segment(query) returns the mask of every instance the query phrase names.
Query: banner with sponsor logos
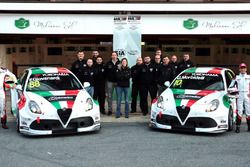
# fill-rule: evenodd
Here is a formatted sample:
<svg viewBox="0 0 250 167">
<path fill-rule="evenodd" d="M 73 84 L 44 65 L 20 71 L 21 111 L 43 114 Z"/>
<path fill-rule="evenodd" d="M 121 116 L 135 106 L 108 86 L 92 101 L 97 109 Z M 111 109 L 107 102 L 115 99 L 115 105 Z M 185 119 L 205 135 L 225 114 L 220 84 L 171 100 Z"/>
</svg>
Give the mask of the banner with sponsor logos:
<svg viewBox="0 0 250 167">
<path fill-rule="evenodd" d="M 17 14 L 0 14 L 0 20 L 1 24 L 0 29 L 0 34 L 99 34 L 104 35 L 102 34 L 112 35 L 114 32 L 114 15 L 92 14 Z M 201 14 L 197 15 L 193 14 L 192 15 L 184 14 L 159 14 L 155 15 L 140 15 L 140 23 L 133 28 L 140 27 L 132 32 L 141 31 L 141 34 L 161 34 L 172 35 L 208 34 L 250 34 L 250 14 Z"/>
<path fill-rule="evenodd" d="M 115 16 L 114 19 L 114 24 L 113 45 L 113 50 L 118 52 L 118 59 L 126 58 L 128 59 L 128 63 L 130 67 L 136 63 L 136 61 L 137 57 L 141 56 L 141 29 L 140 25 L 141 21 L 141 16 Z"/>
</svg>

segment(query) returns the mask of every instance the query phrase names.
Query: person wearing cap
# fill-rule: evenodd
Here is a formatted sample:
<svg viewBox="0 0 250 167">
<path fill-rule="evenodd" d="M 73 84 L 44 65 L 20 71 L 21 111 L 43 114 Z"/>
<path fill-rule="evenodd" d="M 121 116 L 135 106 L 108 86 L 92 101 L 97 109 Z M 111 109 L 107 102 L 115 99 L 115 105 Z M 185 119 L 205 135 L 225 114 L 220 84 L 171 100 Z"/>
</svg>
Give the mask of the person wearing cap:
<svg viewBox="0 0 250 167">
<path fill-rule="evenodd" d="M 239 75 L 236 75 L 236 77 L 232 82 L 229 87 L 237 87 L 239 92 L 239 97 L 237 101 L 237 113 L 236 124 L 236 128 L 235 132 L 238 133 L 240 132 L 241 119 L 242 119 L 243 112 L 245 109 L 246 118 L 247 120 L 248 130 L 250 133 L 250 110 L 249 106 L 250 100 L 250 75 L 247 74 L 247 67 L 245 63 L 241 63 L 239 66 Z"/>
</svg>

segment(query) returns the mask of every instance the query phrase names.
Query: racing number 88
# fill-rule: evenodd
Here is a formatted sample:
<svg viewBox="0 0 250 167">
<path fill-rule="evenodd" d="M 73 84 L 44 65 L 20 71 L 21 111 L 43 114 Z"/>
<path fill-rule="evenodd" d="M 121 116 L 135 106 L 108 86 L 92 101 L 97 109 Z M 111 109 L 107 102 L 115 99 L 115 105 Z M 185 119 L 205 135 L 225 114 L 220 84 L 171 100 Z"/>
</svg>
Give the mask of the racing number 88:
<svg viewBox="0 0 250 167">
<path fill-rule="evenodd" d="M 38 81 L 32 81 L 29 83 L 29 87 L 32 88 L 36 87 L 40 87 L 40 82 Z"/>
</svg>

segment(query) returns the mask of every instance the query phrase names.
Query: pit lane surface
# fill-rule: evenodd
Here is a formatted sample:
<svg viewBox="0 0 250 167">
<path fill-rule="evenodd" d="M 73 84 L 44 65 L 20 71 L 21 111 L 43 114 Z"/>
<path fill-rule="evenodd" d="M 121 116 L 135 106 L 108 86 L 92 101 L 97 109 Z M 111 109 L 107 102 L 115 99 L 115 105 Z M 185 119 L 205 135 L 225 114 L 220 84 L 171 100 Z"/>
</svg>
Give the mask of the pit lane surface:
<svg viewBox="0 0 250 167">
<path fill-rule="evenodd" d="M 102 128 L 100 132 L 94 133 L 88 133 L 69 135 L 64 135 L 48 137 L 27 137 L 17 133 L 15 130 L 15 123 L 12 119 L 8 124 L 9 130 L 0 129 L 0 167 L 93 167 L 162 167 L 169 166 L 178 167 L 187 166 L 198 167 L 205 166 L 250 167 L 250 133 L 246 131 L 246 122 L 243 123 L 240 135 L 232 132 L 217 135 L 205 134 L 181 133 L 179 132 L 153 131 L 148 128 L 147 118 L 138 115 L 137 119 L 142 121 L 122 121 L 126 118 L 120 118 L 121 122 L 117 121 L 113 122 L 108 119 L 102 123 Z M 136 120 L 134 117 L 129 119 Z"/>
</svg>

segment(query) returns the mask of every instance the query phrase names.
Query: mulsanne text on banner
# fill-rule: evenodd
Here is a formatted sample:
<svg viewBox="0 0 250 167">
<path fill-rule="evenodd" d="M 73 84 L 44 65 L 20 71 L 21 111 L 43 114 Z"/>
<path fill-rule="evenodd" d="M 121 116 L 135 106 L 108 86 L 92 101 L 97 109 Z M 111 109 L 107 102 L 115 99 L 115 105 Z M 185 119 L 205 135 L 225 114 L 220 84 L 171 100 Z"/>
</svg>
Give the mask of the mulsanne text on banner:
<svg viewBox="0 0 250 167">
<path fill-rule="evenodd" d="M 128 59 L 128 63 L 130 67 L 136 63 L 136 59 L 141 56 L 141 16 L 127 15 L 121 15 L 119 16 L 115 16 L 114 18 L 114 22 L 113 43 L 113 50 L 118 52 L 118 59 L 126 58 Z"/>
</svg>

